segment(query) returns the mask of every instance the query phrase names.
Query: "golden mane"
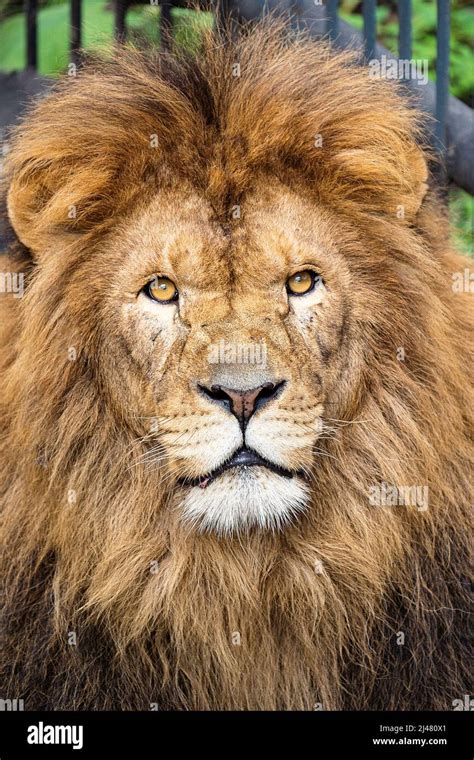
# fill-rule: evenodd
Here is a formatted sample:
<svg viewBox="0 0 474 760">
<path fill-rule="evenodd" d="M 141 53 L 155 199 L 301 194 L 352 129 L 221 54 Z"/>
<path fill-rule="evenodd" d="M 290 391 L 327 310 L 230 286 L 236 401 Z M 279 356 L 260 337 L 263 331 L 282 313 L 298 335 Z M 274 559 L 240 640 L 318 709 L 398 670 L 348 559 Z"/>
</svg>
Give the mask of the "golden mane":
<svg viewBox="0 0 474 760">
<path fill-rule="evenodd" d="M 469 548 L 469 465 L 472 461 L 472 408 L 467 360 L 469 339 L 467 297 L 452 293 L 452 275 L 466 264 L 450 252 L 447 222 L 434 196 L 425 194 L 426 165 L 418 142 L 420 117 L 389 84 L 372 80 L 350 57 L 300 37 L 288 39 L 272 21 L 231 40 L 210 33 L 198 58 L 127 51 L 85 68 L 77 78 L 66 78 L 30 112 L 15 134 L 6 170 L 10 220 L 21 240 L 9 248 L 8 269 L 26 273 L 26 294 L 21 300 L 2 295 L 0 351 L 1 577 L 0 675 L 6 697 L 24 698 L 27 709 L 147 709 L 156 702 L 161 708 L 248 709 L 451 709 L 452 701 L 469 692 L 467 623 Z M 99 368 L 101 351 L 93 308 L 68 284 L 72 268 L 134 207 L 141 204 L 171 177 L 182 176 L 207 197 L 224 225 L 233 223 L 230 211 L 261 173 L 271 173 L 287 184 L 304 182 L 308 196 L 330 206 L 356 225 L 369 225 L 376 249 L 356 265 L 393 308 L 389 317 L 381 311 L 359 334 L 367 362 L 349 418 L 323 445 L 328 456 L 319 459 L 312 509 L 283 533 L 254 533 L 226 539 L 184 531 L 172 507 L 172 497 L 160 471 L 145 468 L 131 430 L 103 391 Z M 369 506 L 370 487 L 379 482 L 426 485 L 430 495 L 429 509 L 380 509 Z M 53 278 L 45 276 L 40 262 L 48 256 L 57 256 Z M 404 346 L 406 361 L 396 361 L 397 346 Z"/>
<path fill-rule="evenodd" d="M 407 224 L 418 207 L 425 177 L 413 140 L 420 133 L 418 111 L 408 108 L 392 84 L 369 78 L 352 53 L 335 53 L 327 44 L 309 42 L 304 35 L 288 39 L 278 23 L 270 22 L 236 40 L 207 37 L 204 50 L 198 59 L 182 55 L 143 54 L 129 50 L 91 65 L 77 77 L 65 77 L 18 129 L 10 165 L 15 177 L 15 195 L 30 229 L 29 238 L 59 230 L 99 230 L 116 219 L 135 194 L 163 179 L 163 166 L 190 179 L 193 185 L 203 190 L 224 220 L 260 170 L 270 169 L 287 183 L 293 175 L 306 177 L 310 194 L 350 213 L 395 214 L 400 204 L 404 204 Z M 64 212 L 65 206 L 75 205 L 78 215 L 70 220 Z"/>
</svg>

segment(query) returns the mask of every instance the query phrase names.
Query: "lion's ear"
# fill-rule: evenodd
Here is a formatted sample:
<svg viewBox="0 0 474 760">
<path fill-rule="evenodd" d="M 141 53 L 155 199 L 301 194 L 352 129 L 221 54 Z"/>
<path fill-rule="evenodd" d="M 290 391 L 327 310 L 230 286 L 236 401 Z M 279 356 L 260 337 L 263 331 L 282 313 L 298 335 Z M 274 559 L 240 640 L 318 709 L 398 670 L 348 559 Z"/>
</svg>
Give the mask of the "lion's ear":
<svg viewBox="0 0 474 760">
<path fill-rule="evenodd" d="M 14 181 L 10 185 L 7 196 L 7 211 L 9 219 L 14 231 L 21 243 L 33 252 L 41 250 L 42 246 L 42 241 L 35 224 L 35 207 L 34 196 L 35 188 L 31 187 L 21 187 L 18 182 Z"/>
<path fill-rule="evenodd" d="M 417 146 L 413 146 L 409 151 L 407 157 L 407 162 L 410 179 L 410 192 L 406 195 L 405 202 L 405 211 L 408 218 L 413 219 L 419 211 L 428 189 L 428 168 L 426 159 L 423 153 Z"/>
<path fill-rule="evenodd" d="M 43 177 L 31 173 L 23 176 L 13 178 L 10 184 L 7 195 L 7 211 L 10 222 L 20 242 L 29 249 L 34 257 L 49 248 L 53 240 L 60 235 L 67 234 L 70 238 L 72 234 L 81 232 L 81 218 L 79 218 L 77 200 L 73 193 L 61 192 L 61 188 L 58 182 L 58 191 Z"/>
<path fill-rule="evenodd" d="M 13 169 L 7 196 L 7 210 L 10 222 L 18 238 L 35 256 L 47 250 L 61 237 L 71 240 L 93 230 L 105 221 L 112 218 L 117 206 L 116 198 L 110 190 L 116 167 L 107 163 L 98 168 L 79 160 L 67 162 L 60 157 L 56 160 L 43 160 L 35 156 L 28 162 L 24 162 L 17 169 L 12 162 Z"/>
</svg>

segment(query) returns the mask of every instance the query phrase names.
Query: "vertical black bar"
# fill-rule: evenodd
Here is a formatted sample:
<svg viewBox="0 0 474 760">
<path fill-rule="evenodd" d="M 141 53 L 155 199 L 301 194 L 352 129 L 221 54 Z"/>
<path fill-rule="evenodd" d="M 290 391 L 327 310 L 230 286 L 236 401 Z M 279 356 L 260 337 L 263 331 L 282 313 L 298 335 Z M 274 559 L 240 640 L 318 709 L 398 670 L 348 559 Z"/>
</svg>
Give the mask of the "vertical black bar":
<svg viewBox="0 0 474 760">
<path fill-rule="evenodd" d="M 70 36 L 71 58 L 72 62 L 78 65 L 80 62 L 81 34 L 81 20 L 82 0 L 71 0 L 71 29 Z"/>
<path fill-rule="evenodd" d="M 128 4 L 128 0 L 115 0 L 115 37 L 118 42 L 123 42 L 126 37 L 126 31 L 125 22 L 126 12 Z"/>
<path fill-rule="evenodd" d="M 365 47 L 365 56 L 367 60 L 371 60 L 375 57 L 376 39 L 376 0 L 363 0 L 364 35 Z"/>
<path fill-rule="evenodd" d="M 449 68 L 450 46 L 450 0 L 437 0 L 437 50 L 436 73 L 436 119 L 435 132 L 437 148 L 443 157 L 445 157 L 446 141 L 446 119 L 448 103 L 449 89 Z"/>
<path fill-rule="evenodd" d="M 165 1 L 160 4 L 160 45 L 163 50 L 170 50 L 172 39 L 172 3 Z"/>
<path fill-rule="evenodd" d="M 290 27 L 296 33 L 300 28 L 300 16 L 302 11 L 301 4 L 301 0 L 293 0 L 288 10 Z"/>
<path fill-rule="evenodd" d="M 327 25 L 327 31 L 329 35 L 330 39 L 335 39 L 338 34 L 338 6 L 339 0 L 327 0 L 326 5 L 328 14 Z"/>
<path fill-rule="evenodd" d="M 399 33 L 399 58 L 406 60 L 410 60 L 412 55 L 412 0 L 398 0 Z"/>
<path fill-rule="evenodd" d="M 215 14 L 215 22 L 217 26 L 222 28 L 225 26 L 229 11 L 229 0 L 215 0 L 215 7 L 216 5 Z"/>
<path fill-rule="evenodd" d="M 26 12 L 27 34 L 27 66 L 30 68 L 37 69 L 37 0 L 26 0 Z"/>
</svg>

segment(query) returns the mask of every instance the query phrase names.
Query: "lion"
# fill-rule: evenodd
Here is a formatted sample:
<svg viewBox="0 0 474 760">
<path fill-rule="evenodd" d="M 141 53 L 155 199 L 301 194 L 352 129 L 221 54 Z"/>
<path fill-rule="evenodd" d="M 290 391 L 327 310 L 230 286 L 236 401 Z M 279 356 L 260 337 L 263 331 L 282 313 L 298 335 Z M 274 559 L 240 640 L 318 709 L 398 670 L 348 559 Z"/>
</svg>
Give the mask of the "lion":
<svg viewBox="0 0 474 760">
<path fill-rule="evenodd" d="M 470 690 L 468 618 L 470 545 L 469 474 L 472 463 L 469 292 L 453 286 L 468 264 L 451 248 L 448 220 L 429 174 L 430 156 L 423 142 L 422 117 L 392 83 L 372 79 L 353 57 L 266 21 L 233 37 L 210 31 L 197 54 L 126 51 L 87 64 L 77 77 L 66 77 L 32 108 L 14 134 L 5 167 L 4 199 L 13 239 L 3 255 L 3 268 L 25 291 L 1 293 L 1 571 L 2 585 L 0 669 L 3 697 L 24 698 L 25 709 L 56 710 L 448 710 Z"/>
</svg>

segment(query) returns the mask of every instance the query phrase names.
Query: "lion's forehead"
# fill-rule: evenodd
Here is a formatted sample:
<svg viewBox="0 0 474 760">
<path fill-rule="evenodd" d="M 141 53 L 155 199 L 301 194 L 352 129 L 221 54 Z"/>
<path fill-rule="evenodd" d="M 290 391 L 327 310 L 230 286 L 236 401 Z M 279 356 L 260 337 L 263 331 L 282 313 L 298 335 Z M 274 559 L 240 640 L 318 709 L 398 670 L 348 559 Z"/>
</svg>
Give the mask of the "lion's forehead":
<svg viewBox="0 0 474 760">
<path fill-rule="evenodd" d="M 224 223 L 215 217 L 213 210 L 205 197 L 187 188 L 159 193 L 130 223 L 124 242 L 129 254 L 129 263 L 149 272 L 169 275 L 177 279 L 181 288 L 188 288 L 190 294 L 197 290 L 214 309 L 218 299 L 232 291 L 238 294 L 245 308 L 258 303 L 260 292 L 263 299 L 281 287 L 282 280 L 297 267 L 311 261 L 322 252 L 330 251 L 333 242 L 324 213 L 289 189 L 269 182 L 269 186 L 259 183 L 235 208 L 235 219 Z"/>
</svg>

